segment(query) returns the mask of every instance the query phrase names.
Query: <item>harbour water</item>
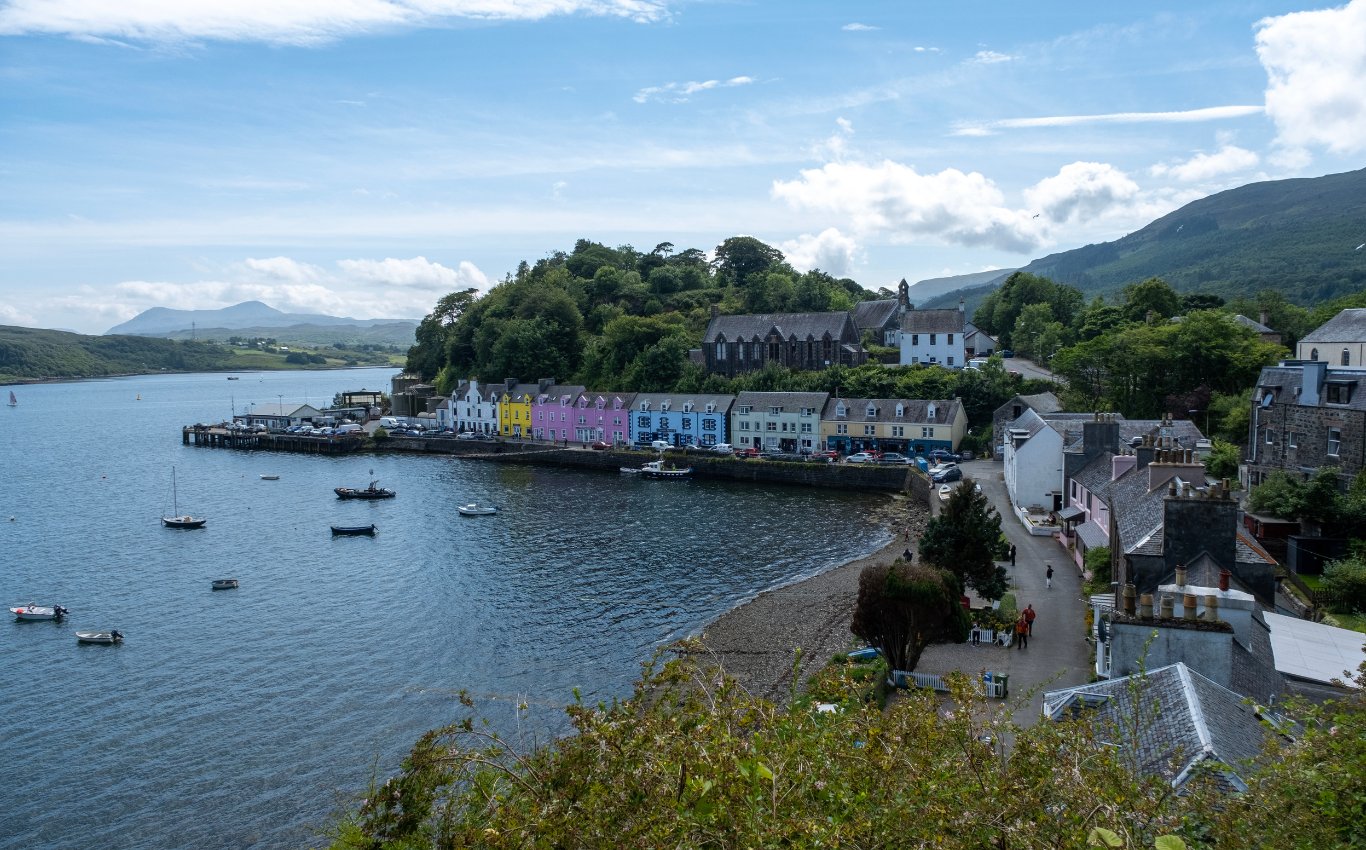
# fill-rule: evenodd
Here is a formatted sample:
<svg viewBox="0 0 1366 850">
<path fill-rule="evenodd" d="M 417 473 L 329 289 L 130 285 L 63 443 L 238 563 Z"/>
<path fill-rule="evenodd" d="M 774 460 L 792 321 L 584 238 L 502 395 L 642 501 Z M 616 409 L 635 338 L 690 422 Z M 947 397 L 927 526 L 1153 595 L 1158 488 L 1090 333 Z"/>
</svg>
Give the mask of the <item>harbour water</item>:
<svg viewBox="0 0 1366 850">
<path fill-rule="evenodd" d="M 222 420 L 251 403 L 329 402 L 336 391 L 385 388 L 393 369 L 322 372 L 150 376 L 18 387 L 19 406 L 0 411 L 0 446 L 6 498 L 0 513 L 0 604 L 62 604 L 73 612 L 64 624 L 0 622 L 0 735 L 8 761 L 0 791 L 0 845 L 17 847 L 272 848 L 320 846 L 331 816 L 363 795 L 369 777 L 388 775 L 421 732 L 463 717 L 454 694 L 466 688 L 495 726 L 529 744 L 567 731 L 562 710 L 577 686 L 588 701 L 625 695 L 651 653 L 753 595 L 874 550 L 888 539 L 868 514 L 885 497 L 707 482 L 658 482 L 429 456 L 365 455 L 337 458 L 183 447 L 179 427 Z M 180 511 L 209 518 L 203 531 L 164 530 L 157 518 L 171 511 L 171 467 L 175 466 Z M 373 478 L 399 495 L 381 502 L 338 501 L 333 486 L 363 486 Z M 114 628 L 127 635 L 121 647 L 77 645 L 73 631 Z M 460 518 L 454 508 L 474 500 L 500 507 L 497 517 Z M 332 538 L 328 526 L 372 523 L 378 536 Z M 214 592 L 210 582 L 238 578 L 240 589 Z M 530 707 L 519 723 L 513 707 L 519 700 Z"/>
</svg>

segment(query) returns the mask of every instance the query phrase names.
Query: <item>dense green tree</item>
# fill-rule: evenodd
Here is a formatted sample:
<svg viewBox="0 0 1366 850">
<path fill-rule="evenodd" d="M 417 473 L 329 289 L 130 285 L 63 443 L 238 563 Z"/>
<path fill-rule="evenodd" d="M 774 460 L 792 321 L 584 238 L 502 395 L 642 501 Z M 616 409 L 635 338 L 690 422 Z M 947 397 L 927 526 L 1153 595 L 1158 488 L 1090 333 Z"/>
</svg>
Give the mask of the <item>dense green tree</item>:
<svg viewBox="0 0 1366 850">
<path fill-rule="evenodd" d="M 1340 613 L 1366 612 L 1366 561 L 1359 556 L 1334 561 L 1325 567 L 1321 587 L 1333 597 L 1332 609 Z"/>
<path fill-rule="evenodd" d="M 1080 291 L 1070 286 L 1058 284 L 1046 278 L 1023 272 L 1015 272 L 1004 281 L 1001 286 L 989 293 L 974 314 L 973 320 L 976 325 L 999 339 L 1001 347 L 1019 350 L 1023 342 L 1014 336 L 1020 315 L 1029 305 L 1046 305 L 1051 315 L 1051 320 L 1067 328 L 1073 327 L 1084 303 Z"/>
<path fill-rule="evenodd" d="M 1237 445 L 1214 438 L 1210 455 L 1205 459 L 1205 469 L 1212 478 L 1237 480 L 1238 469 L 1241 458 L 1241 451 Z"/>
<path fill-rule="evenodd" d="M 415 332 L 417 343 L 409 350 L 405 370 L 429 379 L 433 377 L 447 361 L 448 336 L 456 323 L 473 304 L 479 293 L 475 288 L 467 288 L 441 297 L 432 311 L 423 318 Z"/>
<path fill-rule="evenodd" d="M 1239 445 L 1245 445 L 1249 435 L 1252 388 L 1236 393 L 1212 393 L 1208 407 L 1211 436 Z"/>
<path fill-rule="evenodd" d="M 1123 311 L 1127 320 L 1134 322 L 1151 322 L 1165 320 L 1181 313 L 1181 297 L 1171 286 L 1159 278 L 1150 278 L 1144 281 L 1126 286 L 1122 292 L 1124 299 Z"/>
<path fill-rule="evenodd" d="M 784 255 L 777 249 L 751 236 L 735 236 L 727 239 L 715 249 L 713 264 L 718 276 L 730 284 L 742 287 L 748 286 L 752 280 L 784 264 Z"/>
<path fill-rule="evenodd" d="M 875 564 L 864 568 L 859 577 L 859 588 L 850 628 L 854 634 L 880 650 L 892 670 L 914 671 L 924 650 L 933 643 L 945 640 L 961 642 L 967 635 L 967 622 L 960 604 L 961 584 L 952 573 L 926 564 L 914 565 L 902 559 L 889 564 Z"/>
<path fill-rule="evenodd" d="M 970 485 L 960 485 L 954 489 L 939 515 L 929 520 L 919 542 L 921 560 L 953 572 L 963 584 L 974 589 L 984 598 L 999 599 L 1006 591 L 1008 583 L 1005 569 L 997 565 L 1001 535 L 1001 518 L 981 491 Z"/>
</svg>

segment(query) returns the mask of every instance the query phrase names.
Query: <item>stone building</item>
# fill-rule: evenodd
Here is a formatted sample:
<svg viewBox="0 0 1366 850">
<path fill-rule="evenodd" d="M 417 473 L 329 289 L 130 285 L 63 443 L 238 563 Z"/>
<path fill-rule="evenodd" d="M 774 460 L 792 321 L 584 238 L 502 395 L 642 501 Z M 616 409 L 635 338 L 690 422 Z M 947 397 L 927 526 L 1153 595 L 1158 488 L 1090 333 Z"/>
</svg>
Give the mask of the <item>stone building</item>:
<svg viewBox="0 0 1366 850">
<path fill-rule="evenodd" d="M 769 361 L 797 370 L 821 370 L 834 365 L 857 366 L 866 362 L 867 354 L 860 341 L 858 330 L 849 312 L 720 315 L 713 305 L 712 316 L 703 338 L 702 352 L 705 371 L 730 377 L 762 369 Z"/>
<path fill-rule="evenodd" d="M 855 305 L 853 312 L 853 319 L 861 339 L 864 332 L 870 332 L 876 344 L 892 347 L 900 347 L 901 318 L 911 306 L 909 300 L 909 285 L 903 278 L 898 285 L 897 298 L 861 302 Z"/>
<path fill-rule="evenodd" d="M 1322 467 L 1337 467 L 1342 478 L 1341 487 L 1347 488 L 1366 462 L 1366 369 L 1335 367 L 1321 361 L 1284 361 L 1276 366 L 1263 368 L 1252 397 L 1247 459 L 1243 469 L 1246 486 L 1258 486 L 1271 472 L 1280 471 L 1307 476 Z"/>
</svg>

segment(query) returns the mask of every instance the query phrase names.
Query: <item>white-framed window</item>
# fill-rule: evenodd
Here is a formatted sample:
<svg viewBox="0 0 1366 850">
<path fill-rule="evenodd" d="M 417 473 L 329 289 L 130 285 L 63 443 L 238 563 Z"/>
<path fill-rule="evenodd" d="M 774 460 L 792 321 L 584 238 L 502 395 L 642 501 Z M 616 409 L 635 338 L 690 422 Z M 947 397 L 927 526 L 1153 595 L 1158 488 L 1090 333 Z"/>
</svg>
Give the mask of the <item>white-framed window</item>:
<svg viewBox="0 0 1366 850">
<path fill-rule="evenodd" d="M 1297 448 L 1298 444 L 1298 434 L 1293 431 L 1289 431 L 1287 435 L 1287 444 L 1289 448 Z"/>
<path fill-rule="evenodd" d="M 905 408 L 903 403 L 897 403 L 895 410 L 895 415 L 899 418 L 904 416 Z"/>
<path fill-rule="evenodd" d="M 775 421 L 767 421 L 766 424 L 766 431 L 776 431 L 778 423 Z"/>
<path fill-rule="evenodd" d="M 842 401 L 837 404 L 835 411 L 836 417 L 842 418 L 847 415 L 847 409 Z"/>
<path fill-rule="evenodd" d="M 738 409 L 738 413 L 742 415 L 749 414 L 751 411 L 751 405 L 741 405 Z"/>
<path fill-rule="evenodd" d="M 778 415 L 783 412 L 783 408 L 780 406 L 770 406 L 768 411 L 770 415 Z"/>
<path fill-rule="evenodd" d="M 932 439 L 934 436 L 934 427 L 922 427 L 922 439 Z"/>
<path fill-rule="evenodd" d="M 744 431 L 750 431 L 750 422 L 747 420 L 742 420 L 739 424 L 739 430 Z"/>
<path fill-rule="evenodd" d="M 1265 444 L 1270 445 L 1274 445 L 1274 437 L 1272 429 L 1268 428 L 1269 429 L 1265 429 L 1264 440 Z"/>
<path fill-rule="evenodd" d="M 864 425 L 864 436 L 875 436 L 876 430 L 876 425 Z"/>
<path fill-rule="evenodd" d="M 846 435 L 848 432 L 848 427 L 846 423 L 839 423 L 836 427 L 836 433 L 840 435 Z"/>
<path fill-rule="evenodd" d="M 869 404 L 866 410 L 866 416 L 873 417 L 877 415 L 877 409 L 875 405 Z"/>
<path fill-rule="evenodd" d="M 813 428 L 811 423 L 801 423 L 800 427 L 801 433 L 812 433 Z"/>
<path fill-rule="evenodd" d="M 937 334 L 931 333 L 929 336 L 929 345 L 934 346 L 937 342 Z"/>
<path fill-rule="evenodd" d="M 1341 429 L 1329 427 L 1327 434 L 1327 455 L 1331 457 L 1338 457 L 1340 452 L 1341 436 Z"/>
<path fill-rule="evenodd" d="M 905 437 L 905 430 L 904 426 L 892 426 L 892 436 L 897 437 Z"/>
</svg>

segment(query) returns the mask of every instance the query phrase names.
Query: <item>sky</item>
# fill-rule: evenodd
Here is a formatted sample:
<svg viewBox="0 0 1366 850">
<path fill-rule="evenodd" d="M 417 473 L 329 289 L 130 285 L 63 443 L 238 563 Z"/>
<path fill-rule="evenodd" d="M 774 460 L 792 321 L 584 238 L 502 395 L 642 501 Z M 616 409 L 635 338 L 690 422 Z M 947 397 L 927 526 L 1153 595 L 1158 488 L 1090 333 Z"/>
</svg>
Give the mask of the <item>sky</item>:
<svg viewBox="0 0 1366 850">
<path fill-rule="evenodd" d="M 1130 3 L 978 3 L 673 0 L 0 0 L 0 323 L 101 333 L 149 308 L 211 309 L 255 299 L 285 311 L 369 318 L 420 318 L 448 291 L 494 285 L 517 267 L 586 240 L 649 251 L 662 242 L 710 251 L 728 237 L 749 234 L 779 248 L 798 270 L 818 268 L 869 287 L 1020 265 L 1039 256 L 1121 236 L 1194 199 L 1258 180 L 1316 176 L 1366 167 L 1366 0 L 1339 5 L 1224 0 Z"/>
</svg>

